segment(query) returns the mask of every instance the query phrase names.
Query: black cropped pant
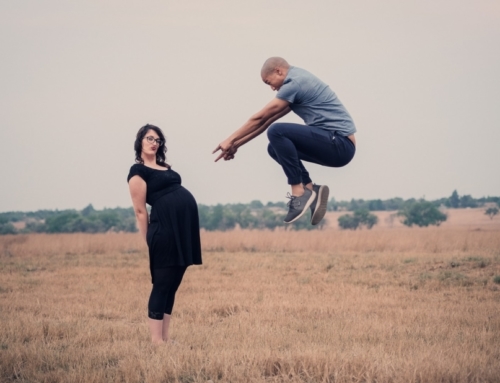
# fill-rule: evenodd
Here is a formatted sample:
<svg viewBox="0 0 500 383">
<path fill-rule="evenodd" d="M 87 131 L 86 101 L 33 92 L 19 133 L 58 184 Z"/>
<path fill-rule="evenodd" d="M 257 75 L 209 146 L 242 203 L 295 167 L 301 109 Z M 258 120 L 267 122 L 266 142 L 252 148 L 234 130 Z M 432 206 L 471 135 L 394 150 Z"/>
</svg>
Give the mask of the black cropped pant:
<svg viewBox="0 0 500 383">
<path fill-rule="evenodd" d="M 175 267 L 163 268 L 165 269 L 152 270 L 154 283 L 149 300 L 148 307 L 148 317 L 157 320 L 162 320 L 165 314 L 171 315 L 175 299 L 175 295 L 187 268 L 183 266 L 173 266 Z"/>
</svg>

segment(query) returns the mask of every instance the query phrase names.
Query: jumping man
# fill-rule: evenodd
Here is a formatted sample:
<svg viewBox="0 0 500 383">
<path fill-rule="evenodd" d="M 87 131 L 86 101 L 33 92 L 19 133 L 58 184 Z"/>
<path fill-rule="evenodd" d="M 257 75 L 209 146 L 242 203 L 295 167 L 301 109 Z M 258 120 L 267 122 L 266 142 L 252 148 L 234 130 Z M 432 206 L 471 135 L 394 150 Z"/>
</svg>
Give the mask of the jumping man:
<svg viewBox="0 0 500 383">
<path fill-rule="evenodd" d="M 264 83 L 270 86 L 273 91 L 277 91 L 276 97 L 261 110 L 249 118 L 245 124 L 217 146 L 213 153 L 221 151 L 215 162 L 220 159 L 229 160 L 233 159 L 237 149 L 260 134 L 268 128 L 267 134 L 269 139 L 268 154 L 281 165 L 291 188 L 290 200 L 288 204 L 289 210 L 284 222 L 289 223 L 296 221 L 310 208 L 312 213 L 311 222 L 314 226 L 321 221 L 326 213 L 329 191 L 328 185 L 314 185 L 302 161 L 306 161 L 329 167 L 341 167 L 347 165 L 352 159 L 355 153 L 355 136 L 356 128 L 350 115 L 332 90 L 318 78 L 306 70 L 289 65 L 282 57 L 272 57 L 266 60 L 261 70 L 261 76 Z M 305 125 L 290 123 L 274 123 L 275 121 L 289 113 L 291 110 L 304 120 Z"/>
</svg>

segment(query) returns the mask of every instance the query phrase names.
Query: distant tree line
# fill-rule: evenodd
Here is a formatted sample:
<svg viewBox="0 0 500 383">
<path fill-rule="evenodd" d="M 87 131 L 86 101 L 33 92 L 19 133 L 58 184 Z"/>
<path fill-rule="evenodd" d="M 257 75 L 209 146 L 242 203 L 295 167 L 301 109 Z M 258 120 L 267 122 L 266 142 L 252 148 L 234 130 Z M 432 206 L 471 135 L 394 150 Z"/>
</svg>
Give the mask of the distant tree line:
<svg viewBox="0 0 500 383">
<path fill-rule="evenodd" d="M 0 213 L 0 234 L 33 233 L 73 233 L 78 232 L 93 233 L 113 231 L 118 232 L 120 231 L 133 232 L 137 231 L 134 212 L 132 208 L 120 208 L 97 210 L 96 211 L 91 204 L 80 211 L 74 210 L 63 210 L 61 211 L 41 210 L 34 212 L 16 212 Z M 24 223 L 24 227 L 17 229 L 15 225 L 18 222 Z"/>
<path fill-rule="evenodd" d="M 424 227 L 432 225 L 438 226 L 443 222 L 447 220 L 447 215 L 439 209 L 443 207 L 448 208 L 472 208 L 481 207 L 488 203 L 490 204 L 495 203 L 500 207 L 500 197 L 487 197 L 475 199 L 469 195 L 460 196 L 456 190 L 449 197 L 431 201 L 411 199 L 405 200 L 399 198 L 395 198 L 387 200 L 357 200 L 353 199 L 349 202 L 342 202 L 336 203 L 333 199 L 329 201 L 329 210 L 344 210 L 353 211 L 353 214 L 346 214 L 339 217 L 338 222 L 340 228 L 354 230 L 364 226 L 369 229 L 378 223 L 378 217 L 369 211 L 382 211 L 386 210 L 391 211 L 397 210 L 396 216 L 400 217 L 403 224 L 409 227 L 415 226 Z M 500 210 L 496 207 L 489 207 L 484 213 L 492 219 Z"/>
<path fill-rule="evenodd" d="M 310 225 L 309 220 L 309 215 L 300 219 L 292 224 L 285 224 L 283 220 L 286 214 L 287 208 L 285 203 L 269 203 L 266 205 L 256 199 L 248 204 L 228 204 L 224 205 L 220 204 L 214 206 L 198 205 L 200 221 L 200 227 L 210 231 L 219 230 L 223 231 L 232 229 L 238 226 L 243 229 L 273 229 L 281 227 L 287 230 L 309 230 L 322 229 L 325 223 L 324 221 L 315 226 Z"/>
<path fill-rule="evenodd" d="M 0 213 L 0 234 L 34 233 L 72 233 L 76 232 L 93 233 L 114 231 L 115 232 L 137 232 L 135 216 L 133 208 L 107 208 L 97 211 L 91 204 L 80 211 L 74 210 L 41 210 L 33 212 L 12 212 Z M 328 210 L 354 212 L 339 217 L 339 228 L 344 229 L 371 228 L 377 224 L 378 218 L 371 211 L 397 211 L 404 224 L 408 226 L 415 225 L 419 226 L 438 225 L 446 219 L 446 215 L 440 211 L 438 207 L 458 208 L 481 207 L 488 203 L 500 207 L 500 197 L 486 197 L 475 199 L 468 195 L 460 196 L 455 190 L 449 197 L 431 201 L 396 198 L 385 200 L 366 200 L 336 201 L 333 197 L 328 203 Z M 245 229 L 273 229 L 281 227 L 287 230 L 314 230 L 324 228 L 325 220 L 315 227 L 309 224 L 309 213 L 289 226 L 282 222 L 288 208 L 284 202 L 270 202 L 265 205 L 256 199 L 248 204 L 220 204 L 212 206 L 199 204 L 200 227 L 208 231 L 221 230 L 229 230 L 239 227 Z M 498 207 L 490 207 L 486 212 L 492 219 L 498 212 Z"/>
<path fill-rule="evenodd" d="M 14 212 L 0 213 L 0 234 L 37 233 L 72 233 L 79 232 L 88 233 L 117 232 L 137 232 L 136 220 L 133 208 L 120 208 L 97 210 L 90 204 L 80 211 L 74 210 L 64 210 L 60 211 L 42 210 L 34 212 Z M 297 221 L 291 225 L 285 225 L 284 221 L 286 204 L 276 204 L 270 203 L 265 206 L 259 201 L 253 201 L 249 204 L 231 204 L 210 206 L 198 204 L 200 227 L 209 231 L 219 230 L 223 231 L 233 229 L 238 226 L 245 229 L 251 228 L 256 229 L 274 229 L 278 227 L 283 227 L 288 230 L 303 230 L 322 229 L 324 222 L 316 226 L 311 226 L 308 220 L 304 219 Z"/>
<path fill-rule="evenodd" d="M 328 202 L 328 211 L 358 211 L 362 210 L 375 211 L 398 211 L 413 203 L 420 201 L 414 198 L 405 200 L 401 198 L 397 197 L 385 200 L 377 199 L 373 200 L 353 199 L 350 201 L 337 201 L 333 198 Z M 443 206 L 447 208 L 473 208 L 482 207 L 488 203 L 496 203 L 500 208 L 500 197 L 484 197 L 476 199 L 469 195 L 462 195 L 461 197 L 455 189 L 450 196 L 435 200 L 428 201 L 437 207 Z"/>
</svg>

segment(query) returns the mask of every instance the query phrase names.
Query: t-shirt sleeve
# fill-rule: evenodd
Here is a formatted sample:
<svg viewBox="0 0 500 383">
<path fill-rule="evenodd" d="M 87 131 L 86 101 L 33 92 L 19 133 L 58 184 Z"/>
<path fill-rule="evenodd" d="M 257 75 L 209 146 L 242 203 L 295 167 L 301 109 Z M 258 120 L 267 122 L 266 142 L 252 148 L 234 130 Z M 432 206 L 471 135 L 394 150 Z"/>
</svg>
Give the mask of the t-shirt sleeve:
<svg viewBox="0 0 500 383">
<path fill-rule="evenodd" d="M 288 82 L 283 84 L 277 94 L 276 97 L 292 104 L 295 103 L 297 95 L 300 90 L 300 86 L 294 81 L 290 81 Z"/>
<path fill-rule="evenodd" d="M 144 173 L 142 169 L 138 164 L 134 164 L 130 169 L 127 179 L 127 182 L 129 182 L 131 178 L 137 175 L 144 179 L 146 182 L 146 179 Z"/>
</svg>

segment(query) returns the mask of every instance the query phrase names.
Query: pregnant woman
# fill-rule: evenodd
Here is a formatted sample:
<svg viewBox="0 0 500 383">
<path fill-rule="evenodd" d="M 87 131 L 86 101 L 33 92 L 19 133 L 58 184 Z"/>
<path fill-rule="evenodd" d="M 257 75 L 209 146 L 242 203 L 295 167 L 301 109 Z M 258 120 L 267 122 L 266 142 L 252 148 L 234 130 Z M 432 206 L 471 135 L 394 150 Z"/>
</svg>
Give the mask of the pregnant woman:
<svg viewBox="0 0 500 383">
<path fill-rule="evenodd" d="M 156 343 L 167 342 L 169 325 L 176 292 L 189 265 L 202 264 L 197 204 L 191 193 L 181 185 L 181 177 L 165 161 L 166 148 L 164 135 L 158 127 L 147 124 L 138 131 L 134 146 L 136 163 L 131 168 L 127 179 L 140 233 L 148 245 L 149 251 L 150 269 L 153 285 L 148 305 L 148 315 L 152 341 Z M 152 207 L 149 219 L 146 204 Z"/>
</svg>

